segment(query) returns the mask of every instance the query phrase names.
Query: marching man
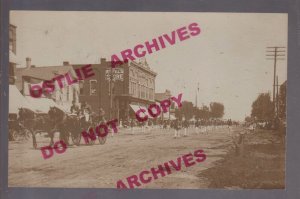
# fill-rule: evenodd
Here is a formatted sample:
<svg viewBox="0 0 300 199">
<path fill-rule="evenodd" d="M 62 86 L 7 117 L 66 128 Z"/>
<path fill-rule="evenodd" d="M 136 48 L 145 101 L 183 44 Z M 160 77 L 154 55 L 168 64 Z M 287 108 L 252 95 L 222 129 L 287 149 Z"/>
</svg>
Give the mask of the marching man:
<svg viewBox="0 0 300 199">
<path fill-rule="evenodd" d="M 185 119 L 183 123 L 184 133 L 184 137 L 188 136 L 187 135 L 187 133 L 189 125 L 189 121 Z"/>
<path fill-rule="evenodd" d="M 180 137 L 179 132 L 181 128 L 181 120 L 180 122 L 177 118 L 174 123 L 174 127 L 175 131 L 174 138 Z"/>
</svg>

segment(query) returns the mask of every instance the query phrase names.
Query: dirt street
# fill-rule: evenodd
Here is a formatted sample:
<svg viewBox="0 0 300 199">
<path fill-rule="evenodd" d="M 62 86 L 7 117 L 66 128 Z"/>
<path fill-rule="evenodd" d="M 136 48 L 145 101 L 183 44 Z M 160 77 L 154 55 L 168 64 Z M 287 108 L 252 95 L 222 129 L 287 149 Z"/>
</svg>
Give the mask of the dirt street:
<svg viewBox="0 0 300 199">
<path fill-rule="evenodd" d="M 37 187 L 102 188 L 116 188 L 116 182 L 121 179 L 123 180 L 132 175 L 151 168 L 170 160 L 174 160 L 178 157 L 194 151 L 198 149 L 203 149 L 207 157 L 205 161 L 190 167 L 182 167 L 182 169 L 164 177 L 159 178 L 146 185 L 143 185 L 138 188 L 208 188 L 208 184 L 207 179 L 201 178 L 199 174 L 205 169 L 213 167 L 218 160 L 222 159 L 232 145 L 232 136 L 243 129 L 236 127 L 229 132 L 228 128 L 217 129 L 204 133 L 196 134 L 195 129 L 190 127 L 187 137 L 183 137 L 183 130 L 180 138 L 173 138 L 174 130 L 152 129 L 142 133 L 140 128 L 133 135 L 129 129 L 120 129 L 118 133 L 113 136 L 109 135 L 105 144 L 101 146 L 97 141 L 95 145 L 89 146 L 85 146 L 82 139 L 82 146 L 71 146 L 62 154 L 56 154 L 51 158 L 44 160 L 40 150 L 34 150 L 30 139 L 26 141 L 15 141 L 9 143 L 9 186 L 18 187 Z M 50 140 L 42 134 L 37 139 L 39 147 L 46 146 Z M 58 140 L 58 135 L 56 135 L 54 140 Z"/>
</svg>

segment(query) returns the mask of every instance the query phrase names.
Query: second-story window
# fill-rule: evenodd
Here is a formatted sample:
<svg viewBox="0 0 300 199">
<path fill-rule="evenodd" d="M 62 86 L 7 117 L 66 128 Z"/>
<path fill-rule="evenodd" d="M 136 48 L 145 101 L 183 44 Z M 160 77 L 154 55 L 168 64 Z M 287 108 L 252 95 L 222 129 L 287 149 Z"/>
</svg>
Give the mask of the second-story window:
<svg viewBox="0 0 300 199">
<path fill-rule="evenodd" d="M 9 50 L 10 50 L 15 53 L 16 53 L 16 32 L 15 28 L 10 27 L 9 30 Z"/>
<path fill-rule="evenodd" d="M 90 80 L 90 95 L 97 95 L 97 88 L 96 90 L 97 86 L 97 80 Z"/>
<path fill-rule="evenodd" d="M 84 81 L 83 80 L 79 80 L 79 91 L 80 95 L 84 95 Z"/>
</svg>

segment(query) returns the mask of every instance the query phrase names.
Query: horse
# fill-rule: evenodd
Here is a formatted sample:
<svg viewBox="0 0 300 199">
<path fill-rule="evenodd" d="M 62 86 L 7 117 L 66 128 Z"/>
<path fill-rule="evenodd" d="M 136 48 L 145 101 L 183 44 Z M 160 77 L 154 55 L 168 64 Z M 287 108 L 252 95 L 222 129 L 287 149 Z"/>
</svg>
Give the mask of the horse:
<svg viewBox="0 0 300 199">
<path fill-rule="evenodd" d="M 33 146 L 36 150 L 37 147 L 36 136 L 35 136 L 37 133 L 46 132 L 49 134 L 51 134 L 48 129 L 47 123 L 48 118 L 47 117 L 38 115 L 33 111 L 29 109 L 25 108 L 19 108 L 19 116 L 18 121 L 21 128 L 21 129 L 25 131 L 29 131 L 32 136 L 33 142 Z"/>
<path fill-rule="evenodd" d="M 50 119 L 54 124 L 54 129 L 59 132 L 59 136 L 60 140 L 64 141 L 68 146 L 70 136 L 74 144 L 78 146 L 80 145 L 81 135 L 82 131 L 87 130 L 92 127 L 94 122 L 94 127 L 97 120 L 95 118 L 97 117 L 93 114 L 85 114 L 80 116 L 75 114 L 68 114 L 56 107 L 50 107 L 49 114 L 48 112 Z M 51 140 L 53 140 L 53 136 L 51 133 Z M 99 143 L 104 142 L 99 140 L 99 141 L 101 142 Z M 93 142 L 90 143 L 93 144 Z"/>
<path fill-rule="evenodd" d="M 65 144 L 69 145 L 69 137 L 70 135 L 69 130 L 70 126 L 71 126 L 77 123 L 71 123 L 70 117 L 62 110 L 56 107 L 50 107 L 50 109 L 48 112 L 49 117 L 51 122 L 53 125 L 53 131 L 49 134 L 51 139 L 50 145 L 53 145 L 53 140 L 54 134 L 55 132 L 59 132 L 59 139 L 65 142 Z"/>
</svg>

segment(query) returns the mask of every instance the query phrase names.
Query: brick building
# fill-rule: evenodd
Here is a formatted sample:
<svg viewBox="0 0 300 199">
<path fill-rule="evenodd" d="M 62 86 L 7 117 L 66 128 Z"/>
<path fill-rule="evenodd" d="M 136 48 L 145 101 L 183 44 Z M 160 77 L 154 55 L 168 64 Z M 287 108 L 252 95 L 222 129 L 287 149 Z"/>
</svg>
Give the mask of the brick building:
<svg viewBox="0 0 300 199">
<path fill-rule="evenodd" d="M 100 107 L 104 109 L 106 118 L 118 118 L 119 120 L 126 120 L 134 117 L 135 107 L 145 107 L 155 102 L 155 80 L 157 73 L 150 69 L 145 59 L 140 60 L 139 62 L 135 61 L 131 61 L 115 68 L 111 68 L 111 62 L 103 58 L 102 57 L 100 64 L 92 64 L 95 75 L 88 80 L 82 81 L 79 84 L 79 101 L 81 102 L 85 101 L 92 107 L 93 111 L 98 112 Z M 73 65 L 74 69 L 84 66 L 82 65 Z"/>
</svg>

